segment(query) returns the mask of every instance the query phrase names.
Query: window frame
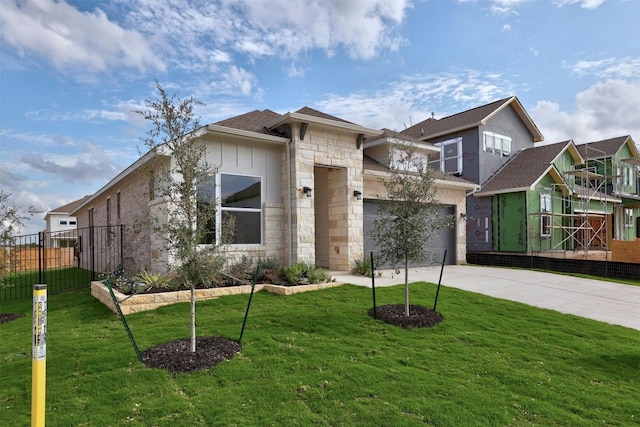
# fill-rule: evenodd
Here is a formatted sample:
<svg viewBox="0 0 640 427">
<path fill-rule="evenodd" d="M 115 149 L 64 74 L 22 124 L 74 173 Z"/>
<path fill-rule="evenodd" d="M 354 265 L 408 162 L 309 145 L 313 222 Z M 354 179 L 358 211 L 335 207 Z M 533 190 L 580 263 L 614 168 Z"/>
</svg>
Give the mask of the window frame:
<svg viewBox="0 0 640 427">
<path fill-rule="evenodd" d="M 623 212 L 624 218 L 624 228 L 628 229 L 634 227 L 634 222 L 633 209 L 631 208 L 627 208 L 625 207 Z"/>
<path fill-rule="evenodd" d="M 202 245 L 211 244 L 219 245 L 222 233 L 223 215 L 226 213 L 233 215 L 233 213 L 258 213 L 259 233 L 259 240 L 255 242 L 239 242 L 233 241 L 226 244 L 230 246 L 245 245 L 262 245 L 264 241 L 264 223 L 263 225 L 264 211 L 263 207 L 264 203 L 264 177 L 260 175 L 256 175 L 243 173 L 225 172 L 218 172 L 208 180 L 208 185 L 213 184 L 215 187 L 213 194 L 216 208 L 213 234 L 215 235 L 214 239 L 206 239 L 211 241 L 211 243 L 203 242 Z M 223 176 L 254 178 L 259 182 L 259 200 L 257 208 L 253 207 L 224 206 L 223 195 Z"/>
<path fill-rule="evenodd" d="M 540 216 L 540 237 L 551 237 L 552 213 L 553 211 L 551 194 L 547 193 L 541 193 L 539 203 L 539 210 L 544 214 Z"/>
<path fill-rule="evenodd" d="M 222 222 L 222 215 L 226 212 L 251 213 L 259 213 L 259 238 L 258 242 L 250 242 L 240 243 L 232 242 L 228 245 L 262 245 L 264 240 L 263 219 L 263 177 L 259 175 L 225 172 L 221 172 L 216 175 L 216 192 L 217 202 L 216 223 L 216 236 L 221 236 L 220 229 Z M 241 177 L 256 178 L 259 183 L 260 193 L 259 208 L 235 207 L 227 207 L 223 206 L 222 193 L 223 193 L 222 182 L 222 175 Z"/>
<path fill-rule="evenodd" d="M 440 167 L 440 171 L 447 174 L 460 175 L 463 173 L 463 162 L 462 141 L 462 137 L 457 137 L 455 138 L 438 142 L 433 145 L 440 146 L 440 154 L 439 159 Z M 456 154 L 455 159 L 457 160 L 456 165 L 456 170 L 452 170 L 448 171 L 446 167 L 447 165 L 447 160 L 451 160 L 455 157 L 446 157 L 444 156 L 446 146 L 456 144 Z"/>
<path fill-rule="evenodd" d="M 483 131 L 483 151 L 489 152 L 503 156 L 509 156 L 511 153 L 512 138 L 508 136 L 489 131 Z M 492 138 L 492 143 L 488 145 L 488 138 Z M 496 142 L 499 140 L 499 144 Z"/>
<path fill-rule="evenodd" d="M 551 233 L 552 217 L 553 216 L 546 214 L 540 216 L 540 236 L 543 237 L 551 237 Z"/>
</svg>

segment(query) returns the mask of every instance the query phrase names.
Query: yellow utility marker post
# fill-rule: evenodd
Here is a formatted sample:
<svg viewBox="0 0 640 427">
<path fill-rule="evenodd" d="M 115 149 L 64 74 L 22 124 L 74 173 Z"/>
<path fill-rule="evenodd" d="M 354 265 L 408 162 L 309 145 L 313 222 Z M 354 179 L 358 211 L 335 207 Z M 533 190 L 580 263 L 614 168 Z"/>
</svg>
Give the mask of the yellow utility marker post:
<svg viewBox="0 0 640 427">
<path fill-rule="evenodd" d="M 31 427 L 45 427 L 45 401 L 46 379 L 46 341 L 47 319 L 47 295 L 46 284 L 35 284 L 33 294 L 33 331 L 32 354 L 32 394 Z"/>
</svg>

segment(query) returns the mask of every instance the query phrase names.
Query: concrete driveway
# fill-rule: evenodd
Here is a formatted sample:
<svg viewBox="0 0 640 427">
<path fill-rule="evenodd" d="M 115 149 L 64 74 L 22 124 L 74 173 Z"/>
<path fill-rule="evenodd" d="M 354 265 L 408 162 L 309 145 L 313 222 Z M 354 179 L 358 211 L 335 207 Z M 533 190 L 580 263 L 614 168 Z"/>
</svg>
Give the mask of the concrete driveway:
<svg viewBox="0 0 640 427">
<path fill-rule="evenodd" d="M 640 286 L 624 285 L 610 282 L 528 270 L 465 265 L 446 265 L 442 275 L 442 285 L 448 286 L 507 300 L 516 301 L 529 305 L 544 308 L 612 324 L 640 330 Z M 438 283 L 441 267 L 421 267 L 409 269 L 409 282 L 423 281 Z M 404 270 L 394 277 L 394 270 L 382 270 L 382 277 L 376 277 L 375 286 L 390 286 L 404 283 Z M 351 275 L 340 272 L 332 272 L 332 276 L 339 282 L 371 287 L 371 278 Z"/>
</svg>

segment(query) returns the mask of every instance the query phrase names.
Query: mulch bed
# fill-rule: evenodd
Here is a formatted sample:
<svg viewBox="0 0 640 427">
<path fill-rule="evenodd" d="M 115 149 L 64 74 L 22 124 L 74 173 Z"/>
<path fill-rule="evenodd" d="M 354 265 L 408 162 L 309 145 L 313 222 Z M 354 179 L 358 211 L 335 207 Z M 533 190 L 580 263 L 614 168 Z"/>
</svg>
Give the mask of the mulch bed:
<svg viewBox="0 0 640 427">
<path fill-rule="evenodd" d="M 409 305 L 409 316 L 405 316 L 405 304 L 392 304 L 388 305 L 377 306 L 376 311 L 377 319 L 390 324 L 403 328 L 431 327 L 439 323 L 444 320 L 443 316 L 439 313 L 425 307 L 417 305 Z M 372 317 L 374 316 L 373 308 L 368 310 L 368 315 Z"/>
<path fill-rule="evenodd" d="M 150 348 L 142 353 L 143 362 L 148 367 L 152 368 L 165 369 L 175 375 L 180 373 L 206 369 L 210 368 L 225 360 L 230 360 L 234 355 L 240 351 L 241 345 L 237 342 L 221 336 L 212 336 L 208 337 L 196 337 L 196 352 L 191 354 L 190 343 L 190 339 L 186 338 L 173 341 Z"/>
<path fill-rule="evenodd" d="M 24 314 L 8 313 L 0 313 L 0 324 L 9 322 L 25 316 Z"/>
</svg>

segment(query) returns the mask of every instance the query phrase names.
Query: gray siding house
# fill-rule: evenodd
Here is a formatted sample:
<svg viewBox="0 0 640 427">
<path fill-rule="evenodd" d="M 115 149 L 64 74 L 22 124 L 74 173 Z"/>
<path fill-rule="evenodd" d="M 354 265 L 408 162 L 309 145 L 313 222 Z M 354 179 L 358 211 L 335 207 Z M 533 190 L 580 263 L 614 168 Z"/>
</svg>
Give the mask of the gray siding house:
<svg viewBox="0 0 640 427">
<path fill-rule="evenodd" d="M 439 119 L 429 118 L 406 129 L 402 133 L 442 148 L 440 154 L 434 161 L 434 166 L 445 173 L 454 175 L 479 185 L 484 184 L 521 150 L 533 147 L 535 143 L 543 141 L 543 136 L 518 99 L 514 96 Z M 480 198 L 470 195 L 467 199 L 465 216 L 466 220 L 467 251 L 493 251 L 492 218 L 491 198 Z"/>
</svg>

